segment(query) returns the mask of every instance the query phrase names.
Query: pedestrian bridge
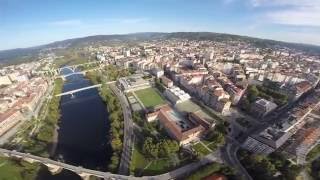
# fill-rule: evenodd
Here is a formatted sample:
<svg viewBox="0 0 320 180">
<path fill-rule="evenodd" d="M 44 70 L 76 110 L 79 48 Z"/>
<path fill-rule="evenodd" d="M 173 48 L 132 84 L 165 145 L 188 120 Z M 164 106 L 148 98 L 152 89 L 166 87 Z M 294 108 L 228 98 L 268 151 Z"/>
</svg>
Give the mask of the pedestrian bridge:
<svg viewBox="0 0 320 180">
<path fill-rule="evenodd" d="M 74 93 L 90 89 L 94 88 L 101 87 L 102 84 L 96 84 L 98 85 L 94 85 L 86 87 L 73 90 L 58 94 L 54 95 L 57 97 L 67 95 L 71 95 L 73 98 L 74 94 Z"/>
</svg>

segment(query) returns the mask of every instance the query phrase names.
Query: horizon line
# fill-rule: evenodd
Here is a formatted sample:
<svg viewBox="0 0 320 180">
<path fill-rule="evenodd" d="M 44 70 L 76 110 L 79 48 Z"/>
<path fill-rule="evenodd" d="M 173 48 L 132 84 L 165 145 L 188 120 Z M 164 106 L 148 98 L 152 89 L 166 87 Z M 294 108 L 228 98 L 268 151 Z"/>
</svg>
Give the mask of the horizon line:
<svg viewBox="0 0 320 180">
<path fill-rule="evenodd" d="M 87 35 L 76 37 L 63 39 L 49 42 L 42 44 L 31 46 L 25 47 L 21 47 L 6 49 L 0 49 L 0 53 L 6 51 L 18 50 L 25 49 L 39 48 L 40 46 L 44 46 L 60 42 L 69 40 L 85 38 L 89 37 L 100 36 L 104 36 L 123 35 L 128 35 L 137 34 L 142 33 L 140 34 L 147 33 L 162 33 L 166 34 L 177 33 L 212 33 L 228 35 L 242 36 L 243 37 L 254 38 L 262 40 L 266 40 L 279 42 L 286 43 L 301 45 L 306 45 L 318 47 L 320 48 L 320 44 L 306 43 L 297 42 L 291 41 L 278 40 L 270 38 L 266 38 L 257 36 L 253 36 L 237 34 L 227 33 L 218 32 L 208 31 L 174 31 L 170 32 L 162 31 L 164 32 L 152 31 L 140 31 L 142 32 L 123 33 L 119 33 L 101 34 Z"/>
</svg>

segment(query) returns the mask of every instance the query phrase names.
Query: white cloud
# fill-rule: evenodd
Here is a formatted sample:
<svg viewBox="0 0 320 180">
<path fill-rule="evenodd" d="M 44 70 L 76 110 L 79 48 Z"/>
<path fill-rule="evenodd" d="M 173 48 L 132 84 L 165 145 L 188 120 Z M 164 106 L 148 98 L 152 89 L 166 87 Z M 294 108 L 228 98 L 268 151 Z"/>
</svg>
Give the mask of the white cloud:
<svg viewBox="0 0 320 180">
<path fill-rule="evenodd" d="M 84 23 L 80 20 L 74 19 L 70 20 L 63 20 L 50 22 L 47 24 L 54 26 L 76 26 L 81 25 Z"/>
<path fill-rule="evenodd" d="M 320 5 L 320 1 L 318 0 L 249 0 L 252 6 L 256 7 L 265 6 L 288 6 L 295 7 L 293 6 L 304 7 L 318 5 Z"/>
<path fill-rule="evenodd" d="M 304 10 L 300 10 L 290 10 L 278 11 L 270 12 L 266 14 L 266 17 L 270 22 L 278 24 L 290 25 L 301 26 L 311 26 L 320 27 L 320 9 L 316 11 Z"/>
<path fill-rule="evenodd" d="M 265 18 L 268 22 L 276 24 L 290 25 L 299 26 L 303 26 L 320 27 L 320 0 L 250 0 L 250 5 L 255 8 L 267 8 L 264 12 L 263 18 Z"/>
</svg>

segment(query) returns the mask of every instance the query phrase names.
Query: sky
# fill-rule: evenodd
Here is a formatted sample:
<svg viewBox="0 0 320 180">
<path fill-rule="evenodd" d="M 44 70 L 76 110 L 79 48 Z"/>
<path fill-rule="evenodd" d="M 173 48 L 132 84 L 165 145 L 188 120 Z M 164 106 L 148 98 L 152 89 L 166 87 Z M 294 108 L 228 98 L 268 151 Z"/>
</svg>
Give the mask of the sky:
<svg viewBox="0 0 320 180">
<path fill-rule="evenodd" d="M 176 32 L 181 31 L 188 32 L 201 31 L 236 34 L 291 42 L 315 44 L 320 46 L 320 0 L 0 0 L 0 50 L 35 46 L 61 40 L 92 35 L 111 34 L 122 34 L 140 32 Z"/>
</svg>

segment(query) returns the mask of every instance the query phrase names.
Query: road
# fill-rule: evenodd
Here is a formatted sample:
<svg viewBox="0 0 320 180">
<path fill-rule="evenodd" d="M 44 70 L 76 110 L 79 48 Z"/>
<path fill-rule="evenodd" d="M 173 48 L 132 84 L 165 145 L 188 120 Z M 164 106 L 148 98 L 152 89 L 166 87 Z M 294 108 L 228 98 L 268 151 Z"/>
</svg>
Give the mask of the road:
<svg viewBox="0 0 320 180">
<path fill-rule="evenodd" d="M 257 124 L 250 128 L 245 132 L 238 138 L 236 139 L 240 142 L 244 142 L 247 138 L 248 137 L 254 134 L 256 134 L 260 132 L 279 121 L 280 120 L 288 116 L 290 111 L 293 109 L 307 98 L 314 95 L 314 91 L 311 91 L 306 94 L 305 94 L 297 100 L 289 104 L 285 107 L 280 110 L 278 110 L 274 111 L 262 119 L 260 124 Z"/>
<path fill-rule="evenodd" d="M 260 132 L 271 125 L 276 123 L 278 121 L 289 114 L 287 113 L 290 112 L 295 106 L 300 104 L 306 98 L 313 95 L 313 92 L 310 92 L 300 98 L 296 101 L 292 103 L 291 103 L 282 109 L 274 112 L 264 118 L 263 118 L 262 122 L 257 124 L 250 128 L 246 131 L 239 137 L 238 136 L 237 141 L 229 137 L 227 140 L 226 146 L 224 147 L 224 151 L 222 151 L 222 155 L 227 164 L 235 168 L 238 172 L 238 174 L 247 180 L 251 180 L 252 179 L 246 170 L 241 164 L 238 159 L 236 154 L 240 146 L 238 142 L 244 142 L 248 136 Z"/>
<path fill-rule="evenodd" d="M 252 180 L 252 178 L 247 171 L 242 165 L 238 159 L 237 154 L 238 149 L 239 151 L 239 143 L 234 140 L 228 137 L 226 139 L 226 145 L 222 148 L 221 153 L 221 155 L 225 162 L 227 164 L 231 167 L 235 169 L 237 171 L 237 175 L 242 177 L 243 179 L 248 180 Z"/>
<path fill-rule="evenodd" d="M 117 88 L 115 84 L 110 84 L 111 89 L 118 98 L 120 102 L 122 110 L 123 110 L 124 122 L 124 139 L 123 146 L 120 163 L 118 173 L 124 175 L 129 175 L 130 173 L 130 166 L 132 150 L 134 143 L 133 123 L 132 119 L 131 110 L 131 109 L 127 100 L 124 94 Z"/>
</svg>

